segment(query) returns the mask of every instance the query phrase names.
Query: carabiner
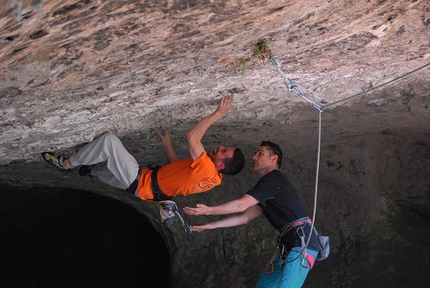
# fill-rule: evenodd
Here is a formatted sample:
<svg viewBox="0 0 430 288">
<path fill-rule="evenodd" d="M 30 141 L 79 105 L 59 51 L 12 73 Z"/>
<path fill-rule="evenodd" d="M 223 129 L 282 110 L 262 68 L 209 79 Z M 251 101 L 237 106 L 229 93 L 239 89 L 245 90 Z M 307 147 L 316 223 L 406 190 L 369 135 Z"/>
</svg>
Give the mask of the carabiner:
<svg viewBox="0 0 430 288">
<path fill-rule="evenodd" d="M 295 93 L 297 93 L 293 91 L 294 87 L 295 89 L 295 85 L 291 79 L 287 77 L 284 77 L 284 83 L 290 92 L 291 91 L 292 91 Z M 287 81 L 287 80 L 290 82 L 289 84 Z"/>
<path fill-rule="evenodd" d="M 282 256 L 283 254 L 284 256 L 285 250 L 285 246 L 286 245 L 282 244 L 276 247 L 276 248 L 278 255 Z"/>
<path fill-rule="evenodd" d="M 266 265 L 266 274 L 271 274 L 273 273 L 275 269 L 274 268 L 274 263 L 272 261 L 268 261 Z M 269 268 L 271 265 L 271 270 L 269 270 Z"/>
<path fill-rule="evenodd" d="M 304 268 L 309 268 L 310 266 L 310 264 L 307 258 L 308 257 L 303 257 L 302 260 L 301 266 Z M 305 260 L 307 264 L 305 265 L 304 266 Z"/>
</svg>

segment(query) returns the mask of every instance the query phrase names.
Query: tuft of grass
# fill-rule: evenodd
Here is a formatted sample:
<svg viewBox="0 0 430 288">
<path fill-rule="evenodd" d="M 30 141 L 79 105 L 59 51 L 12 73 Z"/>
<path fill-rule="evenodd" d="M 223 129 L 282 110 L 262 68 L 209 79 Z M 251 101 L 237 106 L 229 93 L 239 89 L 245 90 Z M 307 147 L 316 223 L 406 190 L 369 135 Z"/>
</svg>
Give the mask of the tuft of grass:
<svg viewBox="0 0 430 288">
<path fill-rule="evenodd" d="M 253 57 L 258 58 L 263 61 L 270 59 L 272 57 L 272 53 L 268 46 L 267 40 L 261 39 L 256 43 L 254 44 Z"/>
<path fill-rule="evenodd" d="M 272 58 L 272 54 L 271 50 L 268 45 L 267 41 L 263 39 L 261 39 L 252 45 L 253 48 L 252 53 L 252 57 L 257 58 L 263 62 L 266 60 L 270 60 Z M 246 57 L 242 57 L 240 61 L 242 67 L 241 72 L 242 79 L 243 78 L 245 73 L 246 67 Z M 239 64 L 236 64 L 234 68 L 235 70 Z"/>
<path fill-rule="evenodd" d="M 241 76 L 242 77 L 244 76 L 246 68 L 246 58 L 244 57 L 242 57 L 241 60 L 242 67 Z"/>
</svg>

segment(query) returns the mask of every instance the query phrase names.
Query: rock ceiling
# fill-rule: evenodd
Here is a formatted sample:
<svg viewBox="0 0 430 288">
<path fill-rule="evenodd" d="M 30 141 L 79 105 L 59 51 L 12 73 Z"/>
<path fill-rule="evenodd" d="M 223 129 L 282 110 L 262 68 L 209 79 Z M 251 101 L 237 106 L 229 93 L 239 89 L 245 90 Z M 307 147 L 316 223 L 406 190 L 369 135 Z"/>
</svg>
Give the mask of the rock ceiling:
<svg viewBox="0 0 430 288">
<path fill-rule="evenodd" d="M 281 75 L 269 60 L 253 57 L 256 43 L 262 39 L 270 51 L 261 56 L 274 56 L 281 69 L 295 84 L 305 96 L 322 105 L 336 101 L 392 80 L 429 62 L 430 48 L 429 30 L 430 20 L 430 4 L 426 1 L 297 1 L 193 1 L 105 1 L 101 0 L 59 1 L 19 1 L 9 0 L 0 7 L 0 122 L 1 164 L 22 160 L 33 161 L 40 150 L 67 148 L 90 140 L 102 131 L 110 130 L 120 135 L 146 130 L 162 122 L 169 127 L 182 127 L 196 121 L 212 107 L 221 94 L 233 92 L 236 96 L 236 110 L 223 120 L 227 123 L 248 127 L 264 122 L 282 122 L 298 103 L 307 103 L 300 97 L 294 97 L 286 89 Z M 421 73 L 409 76 L 408 82 L 428 80 L 428 68 Z"/>
</svg>

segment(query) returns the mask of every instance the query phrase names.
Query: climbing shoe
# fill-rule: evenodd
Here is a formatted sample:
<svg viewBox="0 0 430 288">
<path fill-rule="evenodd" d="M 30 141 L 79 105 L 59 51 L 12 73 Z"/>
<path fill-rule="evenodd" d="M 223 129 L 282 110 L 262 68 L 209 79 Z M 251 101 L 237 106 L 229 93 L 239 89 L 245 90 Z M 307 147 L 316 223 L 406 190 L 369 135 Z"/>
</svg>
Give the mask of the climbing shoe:
<svg viewBox="0 0 430 288">
<path fill-rule="evenodd" d="M 162 222 L 167 226 L 170 226 L 174 224 L 179 219 L 183 227 L 186 234 L 188 235 L 192 234 L 192 230 L 188 224 L 184 221 L 178 210 L 178 207 L 174 201 L 168 200 L 161 200 L 163 201 L 159 201 L 160 205 L 160 214 Z"/>
<path fill-rule="evenodd" d="M 178 211 L 178 208 L 175 202 L 170 200 L 162 200 L 164 201 L 159 201 L 160 205 L 160 216 L 162 221 L 166 226 L 170 226 L 174 224 L 174 223 L 178 221 L 175 211 Z"/>
<path fill-rule="evenodd" d="M 41 153 L 44 160 L 50 165 L 54 167 L 59 169 L 62 174 L 67 174 L 72 171 L 63 167 L 63 166 L 65 158 L 63 155 L 55 154 L 51 152 L 44 152 L 42 153 Z"/>
<path fill-rule="evenodd" d="M 81 165 L 80 169 L 79 170 L 79 175 L 82 176 L 90 176 L 88 177 L 92 178 L 95 176 L 91 174 L 91 172 L 92 170 L 95 165 Z"/>
</svg>

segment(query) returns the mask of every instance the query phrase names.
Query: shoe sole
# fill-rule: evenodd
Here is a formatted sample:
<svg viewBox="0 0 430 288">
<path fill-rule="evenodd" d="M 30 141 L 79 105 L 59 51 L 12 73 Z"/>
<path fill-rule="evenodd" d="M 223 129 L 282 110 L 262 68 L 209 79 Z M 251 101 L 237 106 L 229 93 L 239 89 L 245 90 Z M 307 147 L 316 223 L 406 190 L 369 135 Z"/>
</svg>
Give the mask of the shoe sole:
<svg viewBox="0 0 430 288">
<path fill-rule="evenodd" d="M 56 168 L 64 175 L 68 174 L 72 171 L 68 169 L 65 169 L 59 165 L 58 159 L 53 153 L 49 152 L 44 152 L 40 154 L 42 154 L 42 158 L 51 166 L 52 166 Z"/>
</svg>

